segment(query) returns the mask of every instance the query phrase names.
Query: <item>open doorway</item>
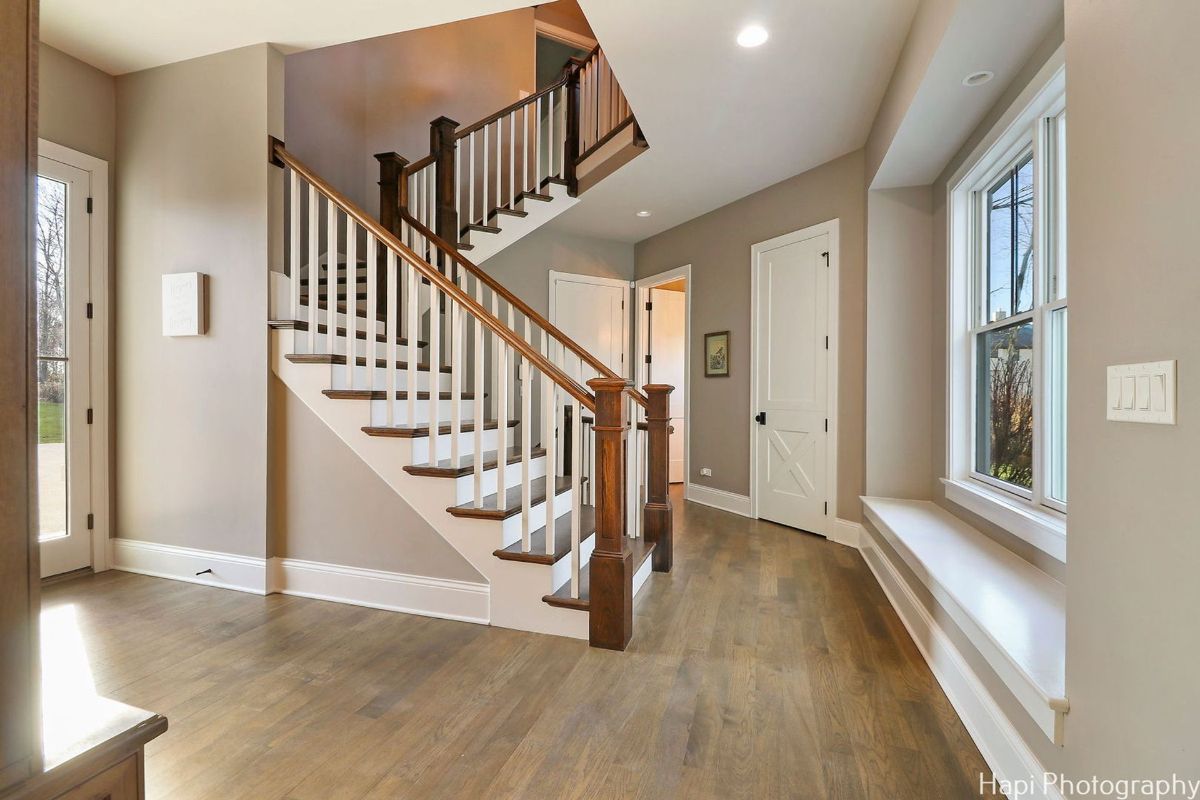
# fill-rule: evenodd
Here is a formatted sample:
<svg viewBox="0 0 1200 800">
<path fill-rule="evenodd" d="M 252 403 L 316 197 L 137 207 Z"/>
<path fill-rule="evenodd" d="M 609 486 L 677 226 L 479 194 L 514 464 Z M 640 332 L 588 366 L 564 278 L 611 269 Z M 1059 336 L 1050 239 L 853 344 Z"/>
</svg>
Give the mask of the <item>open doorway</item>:
<svg viewBox="0 0 1200 800">
<path fill-rule="evenodd" d="M 686 483 L 688 475 L 689 429 L 690 347 L 691 343 L 690 318 L 691 277 L 688 265 L 639 280 L 636 284 L 637 334 L 637 385 L 642 386 L 648 383 L 667 384 L 676 387 L 671 395 L 670 409 L 672 431 L 669 444 L 669 482 Z"/>
</svg>

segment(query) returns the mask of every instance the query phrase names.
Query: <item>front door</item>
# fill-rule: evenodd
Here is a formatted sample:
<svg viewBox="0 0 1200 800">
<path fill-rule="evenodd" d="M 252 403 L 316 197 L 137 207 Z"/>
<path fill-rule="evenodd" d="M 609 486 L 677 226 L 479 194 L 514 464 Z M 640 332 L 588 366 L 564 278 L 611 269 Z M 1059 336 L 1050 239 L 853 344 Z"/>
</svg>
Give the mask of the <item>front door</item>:
<svg viewBox="0 0 1200 800">
<path fill-rule="evenodd" d="M 827 509 L 828 337 L 829 234 L 825 233 L 759 252 L 757 260 L 756 337 L 757 341 L 756 414 L 756 493 L 758 517 L 811 532 L 825 534 Z"/>
<path fill-rule="evenodd" d="M 90 443 L 88 410 L 90 405 L 89 340 L 88 320 L 90 236 L 87 205 L 90 189 L 90 173 L 42 156 L 38 170 L 35 262 L 37 289 L 38 506 L 42 577 L 91 566 L 90 499 Z"/>
</svg>

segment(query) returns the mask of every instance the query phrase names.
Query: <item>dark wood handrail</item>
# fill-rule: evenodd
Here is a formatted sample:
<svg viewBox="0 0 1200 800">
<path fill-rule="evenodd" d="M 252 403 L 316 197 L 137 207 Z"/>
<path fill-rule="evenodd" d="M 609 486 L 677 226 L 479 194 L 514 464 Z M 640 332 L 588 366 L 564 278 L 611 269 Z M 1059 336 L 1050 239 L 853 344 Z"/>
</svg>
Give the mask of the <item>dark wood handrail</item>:
<svg viewBox="0 0 1200 800">
<path fill-rule="evenodd" d="M 405 178 L 416 173 L 433 164 L 436 159 L 436 153 L 431 153 L 407 165 L 404 171 Z"/>
<path fill-rule="evenodd" d="M 622 378 L 596 357 L 551 323 L 489 274 L 462 255 L 459 251 L 429 229 L 409 213 L 407 209 L 400 209 L 401 218 L 424 238 L 429 240 L 511 305 L 527 317 L 536 325 L 598 372 L 601 377 L 612 379 Z M 648 398 L 634 386 L 629 386 L 626 391 L 643 409 L 648 407 Z"/>
<path fill-rule="evenodd" d="M 416 270 L 511 346 L 536 368 L 592 412 L 596 411 L 596 398 L 592 393 L 563 372 L 555 365 L 437 269 L 428 263 L 354 203 L 291 154 L 280 140 L 270 136 L 271 163 L 286 165 L 302 177 L 376 238 L 404 258 Z M 437 238 L 429 233 L 431 239 Z"/>
</svg>

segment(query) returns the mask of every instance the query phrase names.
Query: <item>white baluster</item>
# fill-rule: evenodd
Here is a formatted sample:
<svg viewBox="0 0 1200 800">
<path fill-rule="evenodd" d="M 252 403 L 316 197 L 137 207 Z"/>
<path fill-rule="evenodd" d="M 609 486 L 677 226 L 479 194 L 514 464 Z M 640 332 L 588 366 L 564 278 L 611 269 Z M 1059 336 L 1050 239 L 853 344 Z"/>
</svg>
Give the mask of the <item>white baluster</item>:
<svg viewBox="0 0 1200 800">
<path fill-rule="evenodd" d="M 496 370 L 497 387 L 498 429 L 501 433 L 500 439 L 504 440 L 504 434 L 507 430 L 509 417 L 508 406 L 509 378 L 508 369 L 508 345 L 501 341 L 498 346 L 495 370 Z M 507 459 L 502 458 L 497 463 L 498 509 L 502 511 L 507 509 L 506 496 L 506 473 Z M 498 342 L 500 337 L 494 337 Z"/>
<path fill-rule="evenodd" d="M 436 282 L 431 281 L 429 295 L 430 302 L 429 349 L 429 395 L 431 399 L 440 395 L 440 350 L 441 314 L 439 308 L 440 293 Z M 440 432 L 440 402 L 430 402 L 429 429 L 430 465 L 436 464 Z M 416 391 L 416 384 L 410 384 L 410 391 Z"/>
<path fill-rule="evenodd" d="M 462 364 L 463 316 L 460 304 L 447 296 L 451 320 L 449 344 L 449 359 L 451 371 L 451 421 L 450 445 L 451 449 L 450 462 L 452 468 L 460 467 L 461 451 L 462 423 L 461 414 Z"/>
<path fill-rule="evenodd" d="M 420 333 L 420 305 L 418 288 L 420 284 L 417 270 L 410 264 L 406 264 L 408 309 L 407 314 L 407 422 L 410 427 L 416 427 L 417 387 L 417 367 L 419 359 L 418 341 Z M 431 406 L 440 403 L 440 386 L 431 386 L 429 394 Z M 388 397 L 388 403 L 392 402 L 394 398 Z"/>
<path fill-rule="evenodd" d="M 320 197 L 312 184 L 308 184 L 309 213 L 308 238 L 308 270 L 307 274 L 308 288 L 307 320 L 309 344 L 308 351 L 311 355 L 317 352 L 316 343 L 317 334 L 319 278 L 319 213 Z"/>
<path fill-rule="evenodd" d="M 555 145 L 556 116 L 555 93 L 553 90 L 547 94 L 548 102 L 547 125 L 547 175 L 552 176 L 556 174 L 554 156 Z"/>
<path fill-rule="evenodd" d="M 535 126 L 535 146 L 534 150 L 535 158 L 535 176 L 534 191 L 540 193 L 541 181 L 541 126 L 542 98 L 538 97 L 536 101 Z"/>
<path fill-rule="evenodd" d="M 468 206 L 467 225 L 474 223 L 475 205 L 475 133 L 473 130 L 468 136 L 469 162 L 469 167 L 467 172 L 468 190 Z M 451 242 L 453 245 L 457 242 Z"/>
<path fill-rule="evenodd" d="M 571 597 L 579 598 L 581 519 L 583 502 L 581 494 L 583 435 L 582 413 L 583 408 L 578 400 L 573 400 L 571 404 L 572 414 L 572 424 L 571 439 L 572 445 L 570 469 L 572 494 L 571 527 Z"/>
<path fill-rule="evenodd" d="M 289 250 L 292 304 L 292 320 L 300 321 L 300 290 L 301 284 L 300 265 L 301 261 L 300 252 L 300 206 L 301 202 L 299 174 L 293 170 L 290 172 L 289 191 Z"/>
<path fill-rule="evenodd" d="M 495 166 L 496 175 L 495 182 L 495 202 L 493 208 L 497 209 L 501 207 L 501 198 L 503 194 L 504 157 L 503 144 L 503 118 L 495 120 L 495 127 L 496 131 L 495 138 L 496 143 Z"/>
<path fill-rule="evenodd" d="M 554 539 L 555 505 L 555 476 L 557 475 L 556 462 L 557 453 L 555 435 L 556 409 L 556 385 L 548 375 L 542 374 L 543 388 L 542 416 L 543 420 L 543 448 L 545 452 L 546 474 L 546 529 L 545 553 L 553 555 Z"/>
<path fill-rule="evenodd" d="M 521 410 L 519 420 L 521 432 L 521 486 L 522 508 L 521 534 L 522 538 L 522 552 L 531 552 L 530 532 L 531 488 L 530 466 L 532 417 L 531 400 L 531 372 L 528 360 L 522 356 L 520 367 L 520 376 Z"/>
<path fill-rule="evenodd" d="M 473 440 L 475 457 L 474 464 L 474 495 L 476 507 L 480 507 L 482 503 L 483 467 L 484 388 L 484 327 L 479 319 L 473 319 L 474 336 L 474 378 L 473 382 L 474 398 L 473 404 L 474 416 Z M 497 446 L 498 464 L 506 460 L 505 429 L 498 429 Z M 482 305 L 482 282 L 476 277 L 475 282 L 475 300 Z"/>
<path fill-rule="evenodd" d="M 346 324 L 346 372 L 347 388 L 353 389 L 356 360 L 357 309 L 358 277 L 356 253 L 357 241 L 357 225 L 348 213 L 345 226 L 346 246 L 346 289 L 347 297 Z"/>
<path fill-rule="evenodd" d="M 532 141 L 532 137 L 530 133 L 529 116 L 530 103 L 526 103 L 522 106 L 523 122 L 523 147 L 522 182 L 524 190 L 529 190 L 530 168 L 531 164 L 530 159 L 530 146 Z"/>
<path fill-rule="evenodd" d="M 394 400 L 396 392 L 396 372 L 395 365 L 396 357 L 397 301 L 396 297 L 397 275 L 396 252 L 389 248 L 387 254 L 385 290 L 386 294 L 385 347 L 386 403 L 386 425 L 390 427 L 394 425 Z M 373 375 L 377 366 L 373 359 L 367 359 L 367 368 Z"/>
<path fill-rule="evenodd" d="M 516 151 L 515 123 L 516 113 L 515 111 L 508 114 L 509 126 L 509 189 L 510 201 L 509 208 L 515 210 L 516 192 L 515 171 Z"/>
<path fill-rule="evenodd" d="M 327 203 L 326 287 L 327 312 L 326 317 L 326 352 L 330 354 L 336 353 L 337 284 L 337 207 L 331 201 Z"/>
<path fill-rule="evenodd" d="M 377 311 L 378 306 L 377 267 L 378 256 L 377 239 L 369 232 L 366 239 L 366 255 L 367 311 L 365 317 L 365 327 L 366 331 L 365 346 L 367 369 L 367 389 L 373 392 L 376 386 L 376 380 L 374 364 L 378 350 L 377 336 L 378 332 Z"/>
<path fill-rule="evenodd" d="M 483 126 L 483 137 L 482 184 L 481 188 L 482 194 L 482 204 L 480 220 L 480 224 L 486 224 L 489 210 L 490 187 L 490 181 L 489 158 L 490 153 L 489 138 L 489 131 L 490 125 Z"/>
<path fill-rule="evenodd" d="M 454 144 L 455 154 L 454 204 L 456 212 L 455 232 L 461 231 L 462 227 L 462 216 L 461 203 L 462 199 L 461 184 L 461 153 L 460 140 L 456 139 Z M 449 243 L 453 245 L 457 245 L 457 240 L 451 236 Z"/>
</svg>

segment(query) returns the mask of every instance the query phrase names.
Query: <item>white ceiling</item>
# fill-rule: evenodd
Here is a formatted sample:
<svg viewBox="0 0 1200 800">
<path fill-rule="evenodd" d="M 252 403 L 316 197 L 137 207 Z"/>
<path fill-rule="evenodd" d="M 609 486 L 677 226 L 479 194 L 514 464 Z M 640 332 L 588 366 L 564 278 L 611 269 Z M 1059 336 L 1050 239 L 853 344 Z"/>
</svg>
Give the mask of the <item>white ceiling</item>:
<svg viewBox="0 0 1200 800">
<path fill-rule="evenodd" d="M 573 232 L 627 241 L 638 241 L 863 146 L 893 70 L 917 5 L 914 0 L 579 0 L 606 53 L 650 144 L 649 150 L 586 193 L 579 204 L 562 215 L 555 225 Z M 734 41 L 739 29 L 753 21 L 768 27 L 771 40 L 757 49 L 741 49 Z M 653 216 L 644 219 L 633 216 L 637 209 L 650 209 Z"/>
<path fill-rule="evenodd" d="M 108 73 L 116 75 L 269 41 L 285 52 L 316 48 L 530 6 L 527 0 L 291 0 L 42 0 L 40 15 L 42 41 Z"/>
<path fill-rule="evenodd" d="M 1044 39 L 1063 20 L 1062 0 L 1005 0 L 1004 4 L 988 0 L 960 0 L 871 185 L 875 189 L 925 185 L 934 181 Z M 961 81 L 968 75 L 981 70 L 991 70 L 996 76 L 985 85 L 966 87 Z"/>
</svg>

